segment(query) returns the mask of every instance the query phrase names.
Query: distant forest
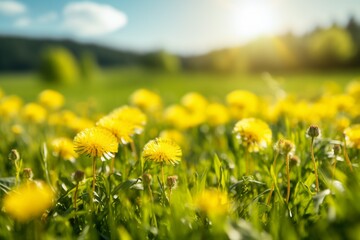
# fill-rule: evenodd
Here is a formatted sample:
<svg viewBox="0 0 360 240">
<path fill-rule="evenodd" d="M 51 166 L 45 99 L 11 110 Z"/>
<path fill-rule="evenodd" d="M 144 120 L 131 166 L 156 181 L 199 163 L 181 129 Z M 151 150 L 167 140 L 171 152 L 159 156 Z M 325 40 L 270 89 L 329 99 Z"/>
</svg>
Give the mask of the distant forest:
<svg viewBox="0 0 360 240">
<path fill-rule="evenodd" d="M 0 71 L 16 71 L 33 70 L 39 68 L 42 56 L 45 50 L 49 48 L 60 47 L 67 49 L 78 59 L 84 54 L 91 53 L 96 59 L 98 64 L 105 67 L 117 65 L 122 66 L 133 65 L 139 62 L 140 55 L 132 52 L 117 50 L 93 44 L 86 44 L 80 43 L 70 40 L 40 39 L 9 36 L 0 36 Z"/>
<path fill-rule="evenodd" d="M 313 31 L 301 36 L 296 36 L 290 32 L 280 36 L 259 38 L 245 45 L 211 52 L 207 55 L 191 57 L 184 61 L 184 69 L 198 69 L 223 72 L 234 71 L 286 71 L 306 69 L 319 69 L 321 70 L 347 68 L 360 68 L 360 25 L 352 16 L 345 27 L 334 24 L 327 28 L 316 27 Z"/>
<path fill-rule="evenodd" d="M 153 68 L 160 68 L 171 71 L 185 70 L 226 72 L 247 71 L 275 71 L 307 69 L 360 68 L 360 25 L 352 16 L 345 27 L 334 24 L 330 27 L 326 28 L 317 27 L 312 31 L 302 36 L 297 36 L 291 33 L 287 33 L 280 36 L 258 38 L 244 45 L 210 52 L 199 56 L 181 57 L 162 51 L 143 54 L 119 50 L 93 44 L 80 43 L 70 40 L 38 39 L 9 36 L 0 36 L 0 71 L 22 71 L 35 70 L 39 68 L 44 50 L 54 47 L 61 47 L 68 50 L 76 59 L 80 59 L 83 54 L 91 54 L 100 67 L 144 65 Z"/>
</svg>

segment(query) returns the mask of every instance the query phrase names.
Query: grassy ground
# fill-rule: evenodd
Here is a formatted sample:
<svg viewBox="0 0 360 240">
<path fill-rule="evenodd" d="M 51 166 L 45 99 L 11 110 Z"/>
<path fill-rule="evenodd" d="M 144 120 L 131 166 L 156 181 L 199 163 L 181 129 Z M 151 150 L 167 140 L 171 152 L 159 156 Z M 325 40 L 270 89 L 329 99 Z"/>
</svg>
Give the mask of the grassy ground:
<svg viewBox="0 0 360 240">
<path fill-rule="evenodd" d="M 329 94 L 324 98 L 317 98 L 326 86 L 341 90 L 352 80 L 360 75 L 360 71 L 317 73 L 276 74 L 271 77 L 265 74 L 221 75 L 198 73 L 182 73 L 174 74 L 132 69 L 110 69 L 103 72 L 102 77 L 91 83 L 58 87 L 41 83 L 34 74 L 16 74 L 0 75 L 0 86 L 7 95 L 14 94 L 23 98 L 25 102 L 35 101 L 39 92 L 45 88 L 55 88 L 66 96 L 67 106 L 58 110 L 49 107 L 46 111 L 31 104 L 12 113 L 14 104 L 4 101 L 0 113 L 0 239 L 210 239 L 313 239 L 360 239 L 360 197 L 360 130 L 359 119 L 360 87 L 354 87 L 350 93 Z M 83 116 L 84 102 L 89 100 L 105 113 L 128 102 L 129 95 L 141 86 L 158 92 L 166 104 L 179 102 L 182 95 L 190 91 L 198 91 L 210 99 L 224 100 L 227 93 L 235 89 L 246 89 L 260 95 L 272 95 L 281 88 L 287 93 L 309 98 L 301 103 L 290 98 L 277 102 L 274 108 L 256 105 L 256 98 L 250 94 L 238 93 L 231 104 L 214 108 L 195 97 L 185 106 L 163 111 L 158 103 L 145 110 L 148 122 L 144 125 L 144 115 L 134 110 L 129 113 L 129 108 L 121 108 L 98 121 L 98 126 L 77 116 Z M 94 120 L 99 116 L 99 112 L 90 112 L 88 118 Z M 71 107 L 76 115 L 63 110 Z M 104 157 L 112 159 L 103 162 Z"/>
<path fill-rule="evenodd" d="M 170 73 L 158 72 L 134 68 L 132 69 L 110 69 L 104 70 L 99 78 L 89 84 L 85 81 L 77 85 L 71 86 L 56 86 L 42 83 L 35 73 L 17 74 L 0 74 L 0 87 L 8 94 L 15 94 L 20 96 L 26 101 L 34 101 L 37 95 L 42 89 L 49 88 L 55 89 L 63 93 L 67 100 L 68 107 L 72 107 L 75 103 L 87 101 L 95 98 L 97 103 L 98 108 L 104 111 L 108 111 L 122 104 L 127 103 L 129 95 L 135 90 L 139 88 L 147 88 L 159 93 L 167 104 L 176 102 L 184 94 L 190 91 L 196 91 L 201 93 L 211 99 L 221 99 L 229 92 L 235 89 L 246 89 L 260 95 L 269 95 L 273 94 L 273 90 L 265 80 L 265 74 L 229 74 L 229 75 L 206 73 Z M 314 72 L 305 72 L 281 74 L 275 74 L 271 77 L 276 80 L 280 87 L 289 93 L 295 93 L 301 96 L 312 97 L 318 95 L 330 82 L 334 81 L 343 87 L 350 81 L 360 76 L 360 70 L 354 71 Z"/>
</svg>

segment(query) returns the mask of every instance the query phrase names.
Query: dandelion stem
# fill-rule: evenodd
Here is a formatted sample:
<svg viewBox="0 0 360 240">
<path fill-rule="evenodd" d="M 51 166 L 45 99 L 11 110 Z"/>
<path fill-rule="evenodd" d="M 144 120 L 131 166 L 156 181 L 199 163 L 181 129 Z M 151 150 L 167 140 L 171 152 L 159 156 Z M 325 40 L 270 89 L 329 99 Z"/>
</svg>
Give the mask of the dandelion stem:
<svg viewBox="0 0 360 240">
<path fill-rule="evenodd" d="M 138 160 L 136 149 L 136 147 L 133 141 L 131 143 L 130 141 L 130 146 L 133 156 L 136 161 Z"/>
<path fill-rule="evenodd" d="M 316 180 L 316 191 L 319 192 L 319 185 L 318 176 L 317 167 L 314 155 L 314 147 L 313 149 L 314 141 L 314 137 L 311 137 L 311 156 L 314 167 L 315 176 Z"/>
<path fill-rule="evenodd" d="M 171 205 L 171 197 L 172 193 L 172 189 L 170 186 L 169 191 L 169 198 L 168 196 L 169 205 Z"/>
<path fill-rule="evenodd" d="M 353 172 L 353 168 L 351 162 L 347 153 L 347 150 L 346 141 L 344 138 L 344 143 L 343 148 L 344 156 L 345 160 L 351 171 L 352 172 Z"/>
<path fill-rule="evenodd" d="M 163 165 L 164 165 L 162 162 L 161 167 L 161 171 L 162 179 L 163 191 L 165 188 L 165 181 L 164 174 Z"/>
<path fill-rule="evenodd" d="M 273 166 L 274 172 L 276 177 L 276 163 L 279 153 L 277 150 L 276 153 L 274 157 Z"/>
<path fill-rule="evenodd" d="M 96 174 L 96 157 L 93 157 L 93 178 L 92 189 L 93 195 L 94 197 L 95 190 Z"/>
<path fill-rule="evenodd" d="M 287 154 L 286 157 L 286 166 L 287 182 L 287 190 L 286 203 L 288 204 L 290 196 L 290 173 L 289 158 L 289 154 Z"/>
<path fill-rule="evenodd" d="M 18 185 L 20 182 L 20 175 L 22 162 L 19 163 L 19 160 L 15 160 L 15 167 L 16 173 L 15 177 L 16 175 L 15 180 L 15 185 Z"/>
<path fill-rule="evenodd" d="M 245 150 L 245 163 L 246 175 L 249 175 L 250 171 L 249 166 L 250 162 L 249 164 L 249 153 L 247 147 Z"/>
<path fill-rule="evenodd" d="M 78 185 L 79 185 L 77 181 L 74 194 L 74 205 L 75 213 L 77 210 L 77 199 Z"/>
<path fill-rule="evenodd" d="M 269 205 L 271 200 L 272 196 L 275 186 L 275 184 L 273 183 L 270 191 L 266 202 L 267 204 L 268 205 Z"/>
<path fill-rule="evenodd" d="M 152 204 L 154 201 L 152 191 L 150 185 L 150 183 L 148 186 L 148 190 L 151 200 Z"/>
<path fill-rule="evenodd" d="M 337 160 L 335 155 L 334 159 L 334 163 L 332 171 L 332 180 L 334 180 L 335 173 Z"/>
<path fill-rule="evenodd" d="M 115 157 L 114 157 L 112 158 L 111 158 L 110 173 L 111 174 L 113 174 L 115 170 Z"/>
</svg>

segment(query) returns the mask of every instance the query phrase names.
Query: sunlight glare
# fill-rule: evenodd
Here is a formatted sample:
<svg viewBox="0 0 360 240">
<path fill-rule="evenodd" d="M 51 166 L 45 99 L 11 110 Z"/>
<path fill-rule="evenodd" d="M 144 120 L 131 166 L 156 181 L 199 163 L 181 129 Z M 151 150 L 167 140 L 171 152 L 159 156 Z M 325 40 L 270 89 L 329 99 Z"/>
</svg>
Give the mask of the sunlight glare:
<svg viewBox="0 0 360 240">
<path fill-rule="evenodd" d="M 240 37 L 245 40 L 249 40 L 263 35 L 272 35 L 276 33 L 279 29 L 279 21 L 277 12 L 274 6 L 271 2 L 267 1 L 242 1 L 236 8 L 233 18 L 234 19 L 233 23 L 236 34 Z"/>
</svg>

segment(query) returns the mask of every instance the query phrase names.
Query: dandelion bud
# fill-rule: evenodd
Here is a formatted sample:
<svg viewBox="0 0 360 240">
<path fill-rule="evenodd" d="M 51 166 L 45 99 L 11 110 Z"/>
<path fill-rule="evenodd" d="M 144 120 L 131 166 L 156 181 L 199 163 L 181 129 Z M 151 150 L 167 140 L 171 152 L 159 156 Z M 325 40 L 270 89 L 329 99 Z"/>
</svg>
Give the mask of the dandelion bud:
<svg viewBox="0 0 360 240">
<path fill-rule="evenodd" d="M 167 179 L 167 186 L 170 190 L 171 189 L 175 188 L 177 184 L 178 176 L 174 175 L 175 176 L 168 176 Z"/>
<path fill-rule="evenodd" d="M 81 182 L 84 178 L 85 177 L 85 173 L 83 171 L 77 170 L 75 173 L 74 171 L 73 178 L 77 183 Z"/>
<path fill-rule="evenodd" d="M 49 212 L 44 212 L 41 216 L 41 222 L 45 224 L 47 222 L 49 214 Z"/>
<path fill-rule="evenodd" d="M 144 173 L 142 177 L 144 185 L 148 186 L 152 184 L 152 176 L 148 173 Z"/>
<path fill-rule="evenodd" d="M 277 151 L 281 154 L 287 155 L 288 154 L 294 152 L 295 148 L 294 142 L 293 144 L 290 140 L 282 139 L 281 139 L 276 143 L 275 148 L 276 152 Z"/>
<path fill-rule="evenodd" d="M 290 141 L 289 140 L 285 140 L 284 143 L 283 148 L 284 152 L 288 153 L 292 151 L 293 151 L 294 147 L 295 148 L 294 144 Z"/>
<path fill-rule="evenodd" d="M 9 160 L 14 162 L 20 160 L 20 156 L 19 152 L 15 149 L 12 149 L 8 156 Z"/>
<path fill-rule="evenodd" d="M 33 173 L 31 168 L 24 168 L 21 175 L 23 177 L 21 178 L 25 180 L 29 180 L 33 178 Z"/>
<path fill-rule="evenodd" d="M 307 136 L 313 138 L 320 136 L 321 131 L 320 131 L 319 127 L 315 125 L 312 125 L 307 129 L 306 134 Z"/>
<path fill-rule="evenodd" d="M 333 147 L 333 151 L 335 156 L 339 155 L 341 152 L 341 148 L 340 144 L 335 144 Z"/>
<path fill-rule="evenodd" d="M 295 155 L 294 155 L 289 158 L 290 162 L 290 167 L 296 166 L 300 166 L 301 161 L 299 157 Z"/>
</svg>

